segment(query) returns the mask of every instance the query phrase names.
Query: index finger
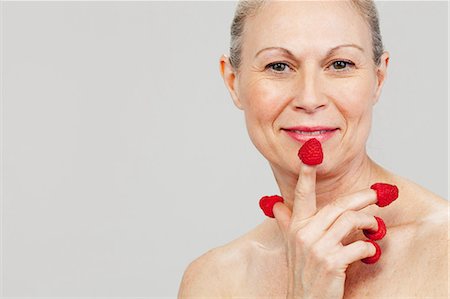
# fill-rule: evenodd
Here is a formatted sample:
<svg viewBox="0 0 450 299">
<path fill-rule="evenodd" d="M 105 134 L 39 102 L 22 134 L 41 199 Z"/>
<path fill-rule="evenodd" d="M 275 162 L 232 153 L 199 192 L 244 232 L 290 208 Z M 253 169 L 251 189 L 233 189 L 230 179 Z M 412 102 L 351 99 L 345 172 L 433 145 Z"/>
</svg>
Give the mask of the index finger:
<svg viewBox="0 0 450 299">
<path fill-rule="evenodd" d="M 310 217 L 315 214 L 317 209 L 315 188 L 316 184 L 316 165 L 321 164 L 323 159 L 323 155 L 321 143 L 315 138 L 311 138 L 303 144 L 298 153 L 298 157 L 301 159 L 299 177 L 296 186 L 294 198 L 293 211 L 293 216 L 294 220 L 302 220 Z"/>
<path fill-rule="evenodd" d="M 350 194 L 344 196 L 337 199 L 331 203 L 325 206 L 318 211 L 316 215 L 308 224 L 312 227 L 318 232 L 324 232 L 328 230 L 340 215 L 349 210 L 358 211 L 376 202 L 376 194 L 370 189 L 366 189 Z"/>
<path fill-rule="evenodd" d="M 397 186 L 383 183 L 376 183 L 371 186 L 371 188 L 364 189 L 353 193 L 344 195 L 338 198 L 318 211 L 315 218 L 308 224 L 314 226 L 323 231 L 328 229 L 339 216 L 348 210 L 359 211 L 371 205 L 375 204 L 379 205 L 379 201 L 381 200 L 384 206 L 396 199 L 398 195 L 398 191 Z M 389 189 L 384 192 L 379 193 L 379 187 L 384 187 L 381 189 Z"/>
<path fill-rule="evenodd" d="M 292 217 L 293 221 L 297 221 L 305 219 L 310 217 L 314 215 L 317 211 L 316 200 L 315 185 L 316 187 L 316 166 L 307 165 L 302 162 L 301 162 L 299 176 L 296 186 L 294 196 L 293 209 Z"/>
</svg>

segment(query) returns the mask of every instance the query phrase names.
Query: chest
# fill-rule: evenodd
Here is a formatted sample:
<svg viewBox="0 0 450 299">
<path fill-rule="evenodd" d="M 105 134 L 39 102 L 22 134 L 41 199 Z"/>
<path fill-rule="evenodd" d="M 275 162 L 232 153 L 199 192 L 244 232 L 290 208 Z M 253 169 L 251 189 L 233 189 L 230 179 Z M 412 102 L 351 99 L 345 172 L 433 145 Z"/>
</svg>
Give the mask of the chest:
<svg viewBox="0 0 450 299">
<path fill-rule="evenodd" d="M 418 230 L 401 229 L 391 230 L 390 237 L 377 241 L 382 249 L 382 257 L 376 264 L 368 265 L 358 262 L 351 264 L 346 271 L 347 275 L 345 286 L 344 298 L 393 298 L 404 298 L 447 297 L 448 287 L 447 254 L 447 241 L 442 234 L 424 235 Z"/>
<path fill-rule="evenodd" d="M 435 240 L 428 242 L 416 240 L 413 236 L 409 236 L 405 231 L 403 235 L 397 236 L 391 232 L 391 237 L 378 241 L 383 251 L 382 257 L 376 264 L 368 265 L 358 261 L 347 267 L 344 299 L 363 298 L 392 298 L 395 294 L 396 298 L 408 297 L 417 298 L 427 297 L 433 294 L 446 294 L 448 278 L 446 268 L 447 259 L 441 260 L 445 253 L 436 251 L 436 248 L 447 248 L 441 244 L 436 244 Z M 232 297 L 286 298 L 287 290 L 288 269 L 284 254 L 279 253 L 258 256 L 248 264 L 245 277 L 241 278 L 234 289 L 238 291 Z"/>
</svg>

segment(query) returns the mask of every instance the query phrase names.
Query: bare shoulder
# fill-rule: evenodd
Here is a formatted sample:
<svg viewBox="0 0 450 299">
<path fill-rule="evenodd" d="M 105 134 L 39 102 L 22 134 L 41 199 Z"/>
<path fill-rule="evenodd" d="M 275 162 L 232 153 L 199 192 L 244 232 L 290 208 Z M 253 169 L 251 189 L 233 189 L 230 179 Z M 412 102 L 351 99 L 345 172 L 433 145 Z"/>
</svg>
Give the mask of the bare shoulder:
<svg viewBox="0 0 450 299">
<path fill-rule="evenodd" d="M 450 204 L 449 201 L 441 197 L 429 190 L 418 184 L 403 177 L 390 173 L 393 182 L 399 187 L 401 200 L 405 203 L 402 207 L 402 214 L 406 214 L 413 217 L 411 218 L 419 224 L 424 224 L 428 228 L 443 228 L 447 226 L 449 219 Z"/>
<path fill-rule="evenodd" d="M 217 254 L 216 249 L 212 249 L 190 263 L 184 272 L 178 293 L 178 298 L 194 298 L 215 296 L 220 297 L 221 291 L 219 282 L 220 282 L 220 268 L 217 264 Z"/>
<path fill-rule="evenodd" d="M 415 277 L 420 278 L 421 286 L 419 293 L 424 296 L 431 296 L 434 298 L 448 298 L 449 292 L 448 277 L 450 245 L 449 233 L 450 221 L 449 217 L 450 205 L 447 200 L 420 186 L 414 183 L 407 182 L 409 190 L 408 196 L 411 200 L 411 206 L 421 212 L 418 212 L 415 224 L 413 225 L 415 233 L 411 242 L 412 249 L 408 260 L 415 260 L 416 273 Z"/>
<path fill-rule="evenodd" d="M 434 298 L 448 298 L 450 292 L 448 281 L 449 258 L 450 250 L 449 230 L 448 203 L 437 201 L 441 208 L 432 209 L 428 215 L 422 219 L 417 230 L 417 235 L 416 235 L 414 255 L 411 259 L 416 261 L 417 273 L 421 276 L 422 286 L 420 291 L 422 296 L 431 296 Z"/>
<path fill-rule="evenodd" d="M 237 287 L 236 283 L 240 278 L 245 277 L 246 265 L 250 251 L 251 246 L 247 236 L 252 233 L 248 233 L 240 238 L 222 246 L 210 250 L 199 257 L 189 264 L 183 275 L 178 295 L 178 298 L 220 298 L 227 297 L 230 292 Z"/>
<path fill-rule="evenodd" d="M 450 210 L 450 202 L 427 189 L 413 182 L 401 177 L 396 176 L 397 179 L 403 194 L 406 205 L 402 209 L 408 211 L 412 215 L 417 228 L 416 237 L 421 239 L 426 242 L 427 240 L 443 244 L 448 242 L 449 238 L 449 230 L 450 220 L 449 216 Z"/>
</svg>

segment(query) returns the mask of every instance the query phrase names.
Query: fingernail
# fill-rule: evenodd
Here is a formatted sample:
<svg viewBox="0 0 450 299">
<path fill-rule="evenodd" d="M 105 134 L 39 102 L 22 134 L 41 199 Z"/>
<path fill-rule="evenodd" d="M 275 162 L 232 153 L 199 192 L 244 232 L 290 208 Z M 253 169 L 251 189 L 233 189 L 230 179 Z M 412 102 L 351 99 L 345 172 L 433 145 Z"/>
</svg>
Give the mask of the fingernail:
<svg viewBox="0 0 450 299">
<path fill-rule="evenodd" d="M 398 190 L 397 186 L 384 183 L 374 183 L 370 188 L 376 191 L 377 195 L 377 202 L 376 204 L 381 207 L 387 206 L 388 205 L 396 199 L 398 198 Z"/>
<path fill-rule="evenodd" d="M 363 230 L 363 234 L 368 238 L 372 240 L 379 240 L 383 238 L 385 236 L 386 232 L 386 227 L 384 222 L 380 217 L 374 216 L 378 224 L 378 230 L 373 231 L 375 230 L 365 229 Z"/>
<path fill-rule="evenodd" d="M 274 196 L 264 196 L 260 199 L 259 204 L 260 207 L 266 216 L 273 218 L 275 218 L 274 214 L 273 213 L 273 206 L 278 202 L 284 202 L 283 198 L 282 197 L 277 195 L 272 195 Z"/>
<path fill-rule="evenodd" d="M 376 252 L 373 256 L 362 259 L 361 260 L 363 263 L 370 264 L 376 263 L 379 259 L 381 255 L 381 249 L 379 245 L 374 241 L 370 240 L 364 240 L 365 242 L 369 242 L 373 244 L 375 246 L 376 250 Z"/>
<path fill-rule="evenodd" d="M 311 138 L 302 145 L 298 152 L 298 156 L 304 164 L 311 165 L 317 165 L 322 163 L 323 159 L 323 153 L 321 143 L 315 138 Z"/>
</svg>

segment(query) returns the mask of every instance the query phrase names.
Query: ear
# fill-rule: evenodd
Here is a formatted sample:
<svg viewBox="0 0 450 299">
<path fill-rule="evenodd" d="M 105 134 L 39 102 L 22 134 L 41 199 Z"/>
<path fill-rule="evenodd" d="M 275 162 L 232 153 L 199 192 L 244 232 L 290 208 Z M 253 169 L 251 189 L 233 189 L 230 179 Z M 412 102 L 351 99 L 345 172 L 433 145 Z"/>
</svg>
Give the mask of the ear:
<svg viewBox="0 0 450 299">
<path fill-rule="evenodd" d="M 226 86 L 229 91 L 235 105 L 237 107 L 241 110 L 243 110 L 243 106 L 240 100 L 239 99 L 237 91 L 237 76 L 235 71 L 231 64 L 229 59 L 226 55 L 222 55 L 220 59 L 220 69 L 222 77 Z"/>
<path fill-rule="evenodd" d="M 376 78 L 377 82 L 375 92 L 373 104 L 377 103 L 387 76 L 387 69 L 389 62 L 390 55 L 388 51 L 384 51 L 381 57 L 380 61 L 380 65 L 376 67 Z"/>
</svg>

